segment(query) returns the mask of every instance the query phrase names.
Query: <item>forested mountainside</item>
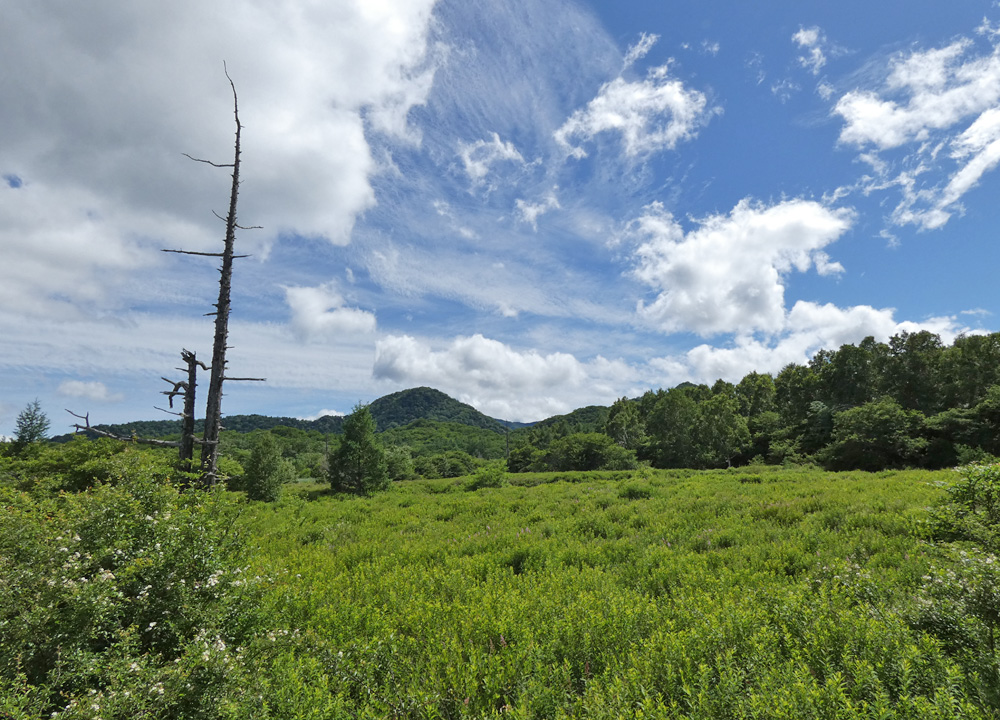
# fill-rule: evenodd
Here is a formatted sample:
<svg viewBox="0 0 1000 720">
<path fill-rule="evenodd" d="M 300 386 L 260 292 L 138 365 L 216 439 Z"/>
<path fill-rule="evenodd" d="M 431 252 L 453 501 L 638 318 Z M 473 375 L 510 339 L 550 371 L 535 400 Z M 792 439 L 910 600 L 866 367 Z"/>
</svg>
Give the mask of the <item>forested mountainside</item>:
<svg viewBox="0 0 1000 720">
<path fill-rule="evenodd" d="M 554 416 L 538 422 L 530 426 L 540 428 L 562 426 L 575 432 L 599 432 L 603 431 L 608 417 L 609 407 L 592 405 L 578 409 L 566 414 Z"/>
<path fill-rule="evenodd" d="M 458 401 L 440 391 L 427 387 L 419 387 L 393 393 L 373 401 L 368 407 L 380 431 L 403 426 L 418 420 L 429 420 L 451 423 L 503 433 L 508 429 L 503 421 L 490 418 L 469 405 Z M 324 416 L 314 420 L 286 417 L 274 417 L 252 414 L 225 416 L 224 429 L 241 433 L 284 427 L 324 433 L 341 433 L 344 418 L 339 416 Z M 157 421 L 139 421 L 117 424 L 94 425 L 97 429 L 126 437 L 134 436 L 156 438 L 180 433 L 180 421 L 161 420 Z M 528 423 L 508 423 L 510 429 L 526 427 Z M 72 435 L 65 435 L 55 439 L 67 441 Z M 196 429 L 200 432 L 204 424 L 199 419 Z"/>
<path fill-rule="evenodd" d="M 402 426 L 421 419 L 449 422 L 501 432 L 505 432 L 505 426 L 501 421 L 488 417 L 471 406 L 460 402 L 440 391 L 427 387 L 420 387 L 389 394 L 374 401 L 368 406 L 380 432 Z"/>
</svg>

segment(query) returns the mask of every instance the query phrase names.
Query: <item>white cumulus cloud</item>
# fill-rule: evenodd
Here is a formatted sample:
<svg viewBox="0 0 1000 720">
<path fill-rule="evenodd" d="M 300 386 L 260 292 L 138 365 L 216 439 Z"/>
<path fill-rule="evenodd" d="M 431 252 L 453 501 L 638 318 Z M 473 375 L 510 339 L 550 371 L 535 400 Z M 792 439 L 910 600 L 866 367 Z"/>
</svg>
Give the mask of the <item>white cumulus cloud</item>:
<svg viewBox="0 0 1000 720">
<path fill-rule="evenodd" d="M 336 410 L 327 409 L 323 409 L 312 415 L 299 418 L 303 420 L 312 421 L 318 420 L 319 418 L 328 416 L 337 417 L 342 417 L 346 416 L 346 413 Z"/>
<path fill-rule="evenodd" d="M 691 331 L 704 336 L 755 331 L 780 332 L 786 325 L 783 277 L 793 271 L 805 272 L 814 267 L 821 275 L 843 272 L 841 264 L 832 261 L 823 250 L 850 228 L 853 217 L 851 210 L 830 208 L 811 200 L 789 200 L 770 207 L 742 200 L 729 215 L 710 216 L 699 221 L 699 227 L 686 234 L 678 222 L 657 203 L 647 207 L 645 214 L 631 224 L 630 232 L 640 243 L 635 252 L 638 263 L 634 275 L 659 293 L 653 301 L 638 303 L 639 317 L 663 332 Z"/>
<path fill-rule="evenodd" d="M 239 93 L 243 135 L 242 220 L 266 228 L 243 238 L 241 248 L 258 253 L 288 232 L 346 244 L 357 215 L 376 203 L 371 181 L 379 169 L 368 141 L 372 135 L 405 144 L 419 139 L 407 122 L 409 110 L 426 100 L 440 58 L 430 40 L 433 0 L 370 2 L 298 3 L 279 12 L 264 0 L 203 2 L 184 0 L 167 4 L 100 2 L 71 7 L 54 0 L 5 5 L 0 31 L 0 65 L 18 70 L 0 74 L 1 173 L 18 181 L 0 183 L 0 243 L 6 250 L 0 275 L 0 310 L 58 312 L 70 304 L 112 308 L 122 285 L 116 277 L 149 261 L 159 248 L 215 249 L 220 242 L 219 225 L 210 211 L 226 209 L 229 178 L 225 171 L 190 162 L 182 153 L 229 163 L 233 147 L 233 101 L 220 59 L 225 58 Z"/>
<path fill-rule="evenodd" d="M 498 341 L 476 334 L 469 337 L 457 337 L 442 349 L 435 349 L 427 342 L 408 336 L 389 336 L 377 341 L 374 377 L 406 386 L 429 385 L 441 390 L 491 416 L 516 420 L 535 420 L 570 411 L 584 404 L 597 403 L 610 404 L 636 376 L 635 370 L 622 361 L 598 357 L 586 363 L 567 353 L 558 352 L 543 354 L 534 350 L 520 351 Z"/>
<path fill-rule="evenodd" d="M 876 90 L 853 90 L 841 97 L 833 110 L 845 123 L 840 135 L 840 142 L 860 147 L 873 146 L 883 150 L 897 147 L 912 141 L 922 142 L 929 140 L 933 131 L 950 128 L 967 117 L 976 116 L 1000 103 L 1000 54 L 967 57 L 973 43 L 964 38 L 942 48 L 915 52 L 895 58 L 891 63 L 889 75 L 883 87 Z"/>
<path fill-rule="evenodd" d="M 943 47 L 900 54 L 890 62 L 886 79 L 881 87 L 851 90 L 838 100 L 833 110 L 844 122 L 840 135 L 841 144 L 858 147 L 860 159 L 872 166 L 877 175 L 864 181 L 866 192 L 898 187 L 902 197 L 890 216 L 895 225 L 913 224 L 922 229 L 940 229 L 955 213 L 962 210 L 961 199 L 1000 163 L 1000 46 L 995 45 L 990 54 L 975 54 L 973 41 L 963 37 Z M 893 174 L 893 165 L 881 156 L 890 151 L 896 151 L 905 170 Z"/>
<path fill-rule="evenodd" d="M 61 383 L 58 389 L 58 393 L 66 397 L 77 398 L 99 402 L 115 402 L 119 401 L 124 397 L 120 394 L 110 392 L 104 383 L 97 381 L 85 381 L 74 380 Z"/>
<path fill-rule="evenodd" d="M 346 306 L 343 298 L 331 283 L 317 287 L 290 287 L 285 289 L 287 303 L 291 311 L 293 328 L 300 339 L 336 339 L 342 335 L 372 334 L 376 328 L 376 318 L 374 313 L 356 308 Z"/>
<path fill-rule="evenodd" d="M 841 308 L 834 305 L 798 301 L 789 312 L 786 325 L 781 333 L 767 337 L 751 334 L 739 334 L 729 346 L 702 344 L 680 355 L 651 359 L 646 375 L 653 385 L 671 386 L 684 381 L 711 383 L 720 378 L 736 383 L 751 371 L 775 374 L 790 363 L 805 365 L 819 349 L 836 349 L 845 344 L 855 344 L 870 336 L 883 343 L 898 333 L 925 330 L 938 334 L 946 344 L 952 342 L 961 332 L 972 332 L 952 317 L 939 317 L 920 322 L 898 322 L 892 309 L 877 309 L 866 305 Z"/>
</svg>

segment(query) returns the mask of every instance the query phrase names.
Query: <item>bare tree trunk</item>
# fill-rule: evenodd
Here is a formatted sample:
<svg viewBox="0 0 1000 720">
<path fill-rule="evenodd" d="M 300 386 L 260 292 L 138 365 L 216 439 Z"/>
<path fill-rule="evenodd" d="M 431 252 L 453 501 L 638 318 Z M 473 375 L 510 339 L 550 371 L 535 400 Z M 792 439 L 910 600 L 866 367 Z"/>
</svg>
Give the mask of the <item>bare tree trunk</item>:
<svg viewBox="0 0 1000 720">
<path fill-rule="evenodd" d="M 229 210 L 226 218 L 216 215 L 227 224 L 223 252 L 203 252 L 173 249 L 166 249 L 162 252 L 221 258 L 218 302 L 214 304 L 215 326 L 212 361 L 210 368 L 196 359 L 195 353 L 183 349 L 182 358 L 187 365 L 188 379 L 177 382 L 164 378 L 174 389 L 162 393 L 169 397 L 172 408 L 174 397 L 184 391 L 184 407 L 182 416 L 182 434 L 180 442 L 125 438 L 92 428 L 89 423 L 89 415 L 80 415 L 68 411 L 75 417 L 85 420 L 85 425 L 75 425 L 76 429 L 122 440 L 133 440 L 166 447 L 179 447 L 180 468 L 190 470 L 193 463 L 194 444 L 201 443 L 201 485 L 212 486 L 217 482 L 219 439 L 221 430 L 223 385 L 225 380 L 240 381 L 264 381 L 264 378 L 226 377 L 227 360 L 228 324 L 231 306 L 231 293 L 233 260 L 247 256 L 234 254 L 236 229 L 257 229 L 258 226 L 248 227 L 240 226 L 237 221 L 237 207 L 240 181 L 241 145 L 241 125 L 238 109 L 238 98 L 235 86 L 227 71 L 226 76 L 232 88 L 236 129 L 233 164 L 222 164 L 186 155 L 189 159 L 219 168 L 232 168 L 232 181 Z M 197 370 L 199 366 L 210 373 L 204 432 L 200 440 L 194 437 Z"/>
<path fill-rule="evenodd" d="M 187 363 L 188 377 L 184 395 L 184 404 L 182 418 L 181 446 L 179 452 L 180 466 L 182 470 L 190 471 L 194 454 L 195 413 L 196 399 L 197 369 L 198 364 L 195 353 L 183 349 L 182 358 Z"/>
<path fill-rule="evenodd" d="M 234 160 L 232 166 L 232 180 L 229 210 L 226 219 L 226 235 L 220 271 L 219 295 L 215 315 L 215 330 L 201 458 L 202 483 L 210 486 L 215 484 L 217 476 L 218 442 L 221 429 L 223 385 L 225 378 L 228 335 L 228 323 L 231 305 L 230 297 L 234 254 L 235 232 L 237 225 L 237 206 L 239 186 L 241 127 L 238 111 L 238 99 L 234 84 L 230 78 L 234 101 L 234 114 L 236 127 Z"/>
</svg>

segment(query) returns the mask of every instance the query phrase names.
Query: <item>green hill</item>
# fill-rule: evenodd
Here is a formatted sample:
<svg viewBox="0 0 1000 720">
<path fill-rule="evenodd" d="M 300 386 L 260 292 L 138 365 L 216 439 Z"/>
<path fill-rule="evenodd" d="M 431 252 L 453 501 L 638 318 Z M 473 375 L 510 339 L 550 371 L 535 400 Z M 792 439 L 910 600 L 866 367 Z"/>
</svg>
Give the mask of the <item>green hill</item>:
<svg viewBox="0 0 1000 720">
<path fill-rule="evenodd" d="M 428 387 L 420 387 L 392 393 L 374 401 L 368 406 L 380 431 L 404 426 L 418 420 L 428 420 L 457 424 L 502 433 L 507 432 L 503 422 L 489 417 L 467 404 L 459 402 L 442 392 Z M 281 426 L 305 430 L 316 430 L 326 434 L 341 432 L 344 418 L 339 416 L 324 416 L 315 420 L 250 414 L 223 416 L 223 429 L 243 433 L 259 430 L 268 430 Z M 94 425 L 96 429 L 127 437 L 162 438 L 180 433 L 180 420 L 156 420 Z M 71 434 L 52 438 L 56 441 L 65 441 L 71 438 Z M 527 426 L 523 423 L 510 423 L 511 428 Z M 203 420 L 196 423 L 197 432 L 201 431 Z"/>
<path fill-rule="evenodd" d="M 567 414 L 554 416 L 536 423 L 531 427 L 546 427 L 561 424 L 565 425 L 569 432 L 602 432 L 606 423 L 610 407 L 593 405 L 577 409 Z"/>
<path fill-rule="evenodd" d="M 369 407 L 380 431 L 403 426 L 420 419 L 449 422 L 501 432 L 506 431 L 503 423 L 485 415 L 469 405 L 458 401 L 440 391 L 427 387 L 419 387 L 390 394 L 372 402 Z"/>
</svg>

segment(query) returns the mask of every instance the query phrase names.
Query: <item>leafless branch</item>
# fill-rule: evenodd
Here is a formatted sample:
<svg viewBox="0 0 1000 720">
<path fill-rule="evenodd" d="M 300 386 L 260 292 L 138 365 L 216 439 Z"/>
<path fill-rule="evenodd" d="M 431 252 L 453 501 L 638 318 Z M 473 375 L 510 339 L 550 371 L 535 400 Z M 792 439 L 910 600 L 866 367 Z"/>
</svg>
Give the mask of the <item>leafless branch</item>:
<svg viewBox="0 0 1000 720">
<path fill-rule="evenodd" d="M 155 409 L 168 414 L 184 418 L 185 414 L 181 412 L 175 412 L 158 407 L 153 405 L 154 409 Z"/>
<path fill-rule="evenodd" d="M 212 257 L 223 257 L 223 253 L 219 253 L 201 252 L 181 250 L 169 249 L 162 249 L 161 252 L 172 253 L 190 255 Z"/>
<path fill-rule="evenodd" d="M 186 157 L 196 162 L 204 163 L 212 166 L 217 168 L 221 168 L 234 167 L 234 163 L 224 164 L 216 163 L 211 161 L 194 157 L 186 153 L 181 153 Z"/>
<path fill-rule="evenodd" d="M 177 448 L 181 446 L 180 442 L 141 438 L 137 436 L 126 437 L 98 429 L 89 425 L 89 413 L 82 416 L 72 412 L 67 409 L 66 411 L 73 416 L 85 421 L 85 425 L 75 424 L 72 426 L 79 432 L 91 433 L 112 439 L 125 442 L 132 442 L 162 447 L 168 447 Z"/>
</svg>

